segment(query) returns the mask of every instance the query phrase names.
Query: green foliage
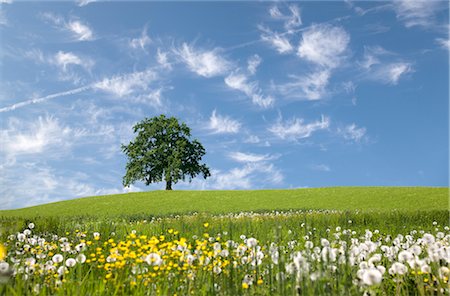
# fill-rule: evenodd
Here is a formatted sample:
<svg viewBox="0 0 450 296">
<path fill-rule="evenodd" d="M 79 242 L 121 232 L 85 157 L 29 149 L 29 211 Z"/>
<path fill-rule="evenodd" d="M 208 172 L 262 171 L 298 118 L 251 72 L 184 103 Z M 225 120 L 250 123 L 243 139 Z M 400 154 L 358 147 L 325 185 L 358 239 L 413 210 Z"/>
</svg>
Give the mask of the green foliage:
<svg viewBox="0 0 450 296">
<path fill-rule="evenodd" d="M 162 216 L 170 214 L 184 214 L 194 212 L 206 212 L 217 214 L 245 211 L 279 210 L 300 209 L 324 209 L 347 210 L 378 211 L 383 212 L 393 210 L 405 211 L 424 210 L 448 210 L 448 188 L 422 187 L 331 187 L 329 188 L 313 188 L 286 190 L 252 190 L 244 191 L 240 190 L 216 191 L 161 191 L 143 192 L 83 198 L 64 201 L 21 209 L 4 211 L 0 211 L 0 216 L 32 218 L 37 216 L 54 217 L 67 217 L 79 215 L 98 217 L 113 217 L 127 215 L 150 215 Z"/>
<path fill-rule="evenodd" d="M 184 123 L 180 124 L 175 117 L 168 118 L 164 115 L 160 115 L 159 117 L 147 118 L 136 124 L 133 128 L 134 133 L 137 133 L 136 138 L 127 145 L 122 145 L 122 149 L 128 158 L 128 162 L 126 166 L 126 173 L 123 179 L 123 185 L 128 186 L 137 181 L 143 181 L 147 185 L 157 182 L 166 181 L 166 190 L 171 190 L 173 184 L 188 177 L 190 181 L 200 173 L 206 178 L 210 176 L 210 172 L 208 167 L 200 162 L 205 153 L 205 149 L 197 139 L 190 140 L 191 135 L 189 127 Z"/>
</svg>

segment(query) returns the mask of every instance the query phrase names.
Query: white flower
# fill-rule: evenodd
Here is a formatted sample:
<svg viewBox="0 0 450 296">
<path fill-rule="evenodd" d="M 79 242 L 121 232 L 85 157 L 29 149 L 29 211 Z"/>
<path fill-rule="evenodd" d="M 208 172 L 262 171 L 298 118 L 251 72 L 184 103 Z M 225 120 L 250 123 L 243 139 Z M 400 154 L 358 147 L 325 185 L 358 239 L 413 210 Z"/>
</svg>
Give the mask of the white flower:
<svg viewBox="0 0 450 296">
<path fill-rule="evenodd" d="M 100 233 L 96 232 L 93 233 L 94 238 L 99 237 L 100 237 Z"/>
<path fill-rule="evenodd" d="M 23 233 L 18 233 L 17 236 L 17 240 L 20 242 L 24 242 L 24 241 L 26 237 L 27 236 Z"/>
<path fill-rule="evenodd" d="M 6 262 L 0 262 L 0 277 L 2 274 L 6 274 L 9 270 L 9 264 Z"/>
<path fill-rule="evenodd" d="M 403 275 L 407 273 L 408 269 L 404 264 L 397 262 L 395 262 L 389 269 L 389 274 L 394 275 L 398 274 L 399 275 Z"/>
<path fill-rule="evenodd" d="M 31 234 L 31 230 L 27 229 L 26 228 L 23 232 L 24 235 L 27 236 Z"/>
<path fill-rule="evenodd" d="M 381 283 L 382 279 L 382 273 L 377 269 L 375 268 L 365 269 L 362 275 L 362 280 L 364 284 L 370 286 L 375 285 Z"/>
<path fill-rule="evenodd" d="M 216 266 L 213 267 L 213 272 L 217 274 L 220 274 L 222 270 L 220 267 L 216 265 Z"/>
<path fill-rule="evenodd" d="M 76 258 L 76 260 L 77 262 L 82 264 L 83 263 L 86 261 L 86 256 L 83 254 L 79 254 Z"/>
<path fill-rule="evenodd" d="M 434 243 L 435 241 L 435 239 L 433 235 L 428 233 L 425 233 L 423 236 L 422 241 L 426 244 L 428 245 Z"/>
<path fill-rule="evenodd" d="M 68 269 L 64 266 L 60 266 L 57 271 L 58 275 L 62 276 L 63 275 L 64 275 L 67 270 Z"/>
<path fill-rule="evenodd" d="M 151 253 L 147 255 L 144 260 L 147 264 L 152 265 L 158 265 L 158 266 L 162 264 L 163 262 L 159 254 L 155 253 Z"/>
<path fill-rule="evenodd" d="M 72 267 L 76 265 L 76 263 L 77 263 L 75 259 L 71 258 L 70 258 L 65 261 L 65 265 L 68 267 Z"/>
<path fill-rule="evenodd" d="M 408 251 L 404 250 L 405 251 L 401 251 L 398 255 L 398 258 L 400 262 L 410 261 L 410 260 L 414 259 L 414 257 L 412 253 Z"/>
<path fill-rule="evenodd" d="M 257 240 L 254 238 L 249 238 L 246 240 L 246 244 L 248 248 L 253 248 L 257 246 Z"/>
<path fill-rule="evenodd" d="M 35 224 L 33 223 L 29 223 L 28 226 L 29 229 L 33 229 L 35 226 Z"/>
<path fill-rule="evenodd" d="M 314 245 L 312 241 L 306 241 L 305 244 L 305 248 L 310 249 L 311 249 L 315 246 Z"/>
<path fill-rule="evenodd" d="M 61 263 L 63 260 L 64 259 L 62 255 L 60 254 L 56 254 L 52 257 L 52 261 L 55 263 Z"/>
<path fill-rule="evenodd" d="M 240 235 L 240 239 L 243 240 L 247 239 L 246 238 L 246 236 L 244 235 Z"/>
</svg>

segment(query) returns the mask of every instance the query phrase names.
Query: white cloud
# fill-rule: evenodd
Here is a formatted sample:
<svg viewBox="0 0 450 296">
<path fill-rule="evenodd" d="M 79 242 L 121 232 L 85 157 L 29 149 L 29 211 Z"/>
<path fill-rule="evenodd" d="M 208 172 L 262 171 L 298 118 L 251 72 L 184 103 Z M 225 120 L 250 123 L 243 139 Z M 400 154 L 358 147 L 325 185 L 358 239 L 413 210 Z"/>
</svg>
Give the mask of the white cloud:
<svg viewBox="0 0 450 296">
<path fill-rule="evenodd" d="M 274 99 L 270 96 L 266 96 L 262 95 L 262 91 L 256 81 L 250 83 L 247 76 L 243 74 L 237 73 L 230 73 L 224 80 L 227 86 L 233 89 L 241 91 L 245 94 L 251 99 L 253 103 L 263 108 L 267 108 L 273 105 Z"/>
<path fill-rule="evenodd" d="M 263 32 L 261 35 L 261 40 L 262 40 L 268 43 L 280 53 L 282 54 L 286 54 L 291 52 L 295 49 L 294 48 L 287 37 L 286 38 L 285 34 L 280 34 L 276 32 L 274 32 L 269 29 L 262 26 L 258 26 L 259 29 Z"/>
<path fill-rule="evenodd" d="M 285 29 L 289 31 L 302 25 L 302 22 L 300 14 L 300 10 L 298 6 L 291 4 L 293 5 L 289 5 L 288 10 L 289 8 L 290 15 L 286 15 L 282 13 L 278 7 L 279 6 L 274 6 L 269 9 L 269 13 L 272 18 L 277 20 L 281 20 L 284 21 L 284 25 Z"/>
<path fill-rule="evenodd" d="M 390 84 L 394 85 L 398 84 L 399 80 L 407 74 L 414 72 L 413 66 L 411 63 L 399 60 L 394 53 L 390 52 L 379 46 L 375 46 L 371 47 L 365 47 L 364 52 L 364 56 L 361 62 L 358 63 L 365 72 L 366 77 L 371 80 L 375 80 L 386 84 Z"/>
<path fill-rule="evenodd" d="M 66 28 L 71 31 L 73 35 L 77 40 L 82 41 L 87 41 L 92 40 L 94 39 L 94 35 L 91 29 L 85 24 L 78 20 L 73 20 L 75 21 L 70 21 L 66 24 Z"/>
<path fill-rule="evenodd" d="M 39 49 L 33 49 L 28 51 L 27 50 L 24 54 L 24 57 L 28 59 L 32 60 L 37 63 L 43 63 L 47 62 L 47 60 L 44 55 L 42 51 Z"/>
<path fill-rule="evenodd" d="M 199 75 L 207 78 L 216 76 L 221 75 L 227 72 L 231 66 L 230 62 L 223 57 L 219 54 L 219 49 L 209 50 L 196 49 L 192 46 L 185 43 L 183 43 L 181 48 L 173 50 L 176 55 L 180 58 L 182 62 L 186 64 L 189 70 Z"/>
<path fill-rule="evenodd" d="M 437 38 L 436 41 L 441 47 L 445 49 L 450 50 L 450 39 Z"/>
<path fill-rule="evenodd" d="M 276 86 L 276 87 L 281 94 L 287 97 L 299 99 L 318 100 L 322 98 L 328 93 L 326 88 L 329 82 L 330 76 L 330 70 L 322 70 L 301 76 L 291 76 L 294 81 L 283 84 Z"/>
<path fill-rule="evenodd" d="M 398 19 L 404 23 L 405 27 L 409 28 L 411 27 L 418 26 L 427 27 L 432 26 L 435 22 L 435 15 L 439 10 L 442 6 L 443 1 L 436 1 L 432 0 L 428 1 L 418 0 L 395 0 L 397 1 L 392 1 L 392 3 Z"/>
<path fill-rule="evenodd" d="M 57 119 L 52 117 L 46 116 L 48 117 L 39 117 L 36 121 L 30 122 L 21 121 L 15 118 L 10 119 L 6 128 L 1 130 L 0 131 L 1 138 L 0 141 L 2 149 L 2 152 L 8 161 L 14 161 L 15 157 L 19 155 L 33 154 L 48 153 L 50 149 L 61 151 L 70 146 L 72 141 L 79 136 L 79 131 L 74 130 L 66 126 L 61 125 Z"/>
<path fill-rule="evenodd" d="M 414 72 L 412 64 L 405 62 L 398 62 L 396 63 L 392 63 L 380 65 L 380 66 L 375 68 L 369 78 L 375 80 L 388 84 L 397 85 L 400 79 L 406 75 L 406 74 Z"/>
<path fill-rule="evenodd" d="M 261 64 L 262 60 L 262 59 L 259 55 L 255 54 L 249 58 L 247 62 L 247 69 L 250 74 L 255 74 L 259 65 Z"/>
<path fill-rule="evenodd" d="M 210 179 L 204 180 L 194 180 L 189 187 L 203 189 L 248 189 L 261 187 L 266 189 L 268 185 L 278 185 L 282 183 L 284 179 L 284 177 L 280 170 L 270 163 L 264 162 L 254 162 L 252 163 L 246 163 L 245 166 L 233 168 L 227 171 L 216 170 L 212 170 Z"/>
<path fill-rule="evenodd" d="M 168 59 L 168 53 L 166 52 L 161 51 L 160 47 L 159 49 L 158 47 L 156 58 L 159 65 L 163 68 L 170 70 L 172 69 L 172 66 Z"/>
<path fill-rule="evenodd" d="M 326 24 L 320 24 L 312 26 L 303 32 L 298 52 L 299 57 L 303 58 L 315 64 L 328 68 L 336 68 L 341 63 L 350 41 L 350 35 L 342 28 L 333 26 Z"/>
<path fill-rule="evenodd" d="M 331 169 L 328 165 L 324 164 L 315 164 L 311 166 L 311 169 L 318 171 L 329 172 L 331 171 Z"/>
<path fill-rule="evenodd" d="M 63 71 L 66 71 L 68 66 L 71 65 L 77 65 L 82 67 L 87 70 L 88 70 L 92 67 L 94 63 L 92 60 L 88 59 L 82 59 L 78 56 L 73 53 L 69 52 L 67 52 L 59 51 L 54 57 L 52 62 L 61 67 Z"/>
<path fill-rule="evenodd" d="M 132 94 L 139 91 L 147 91 L 150 83 L 158 79 L 158 76 L 156 72 L 149 70 L 145 71 L 135 72 L 127 74 L 115 76 L 111 78 L 106 78 L 101 81 L 94 84 L 95 88 L 112 94 L 118 97 L 124 97 Z"/>
<path fill-rule="evenodd" d="M 71 20 L 67 22 L 64 18 L 59 15 L 47 12 L 41 14 L 41 17 L 45 20 L 52 22 L 59 29 L 63 29 L 69 31 L 76 40 L 81 41 L 88 41 L 94 39 L 94 34 L 92 30 L 86 24 L 79 20 Z"/>
<path fill-rule="evenodd" d="M 244 141 L 244 143 L 257 144 L 261 142 L 259 141 L 261 141 L 259 137 L 255 135 L 249 135 Z"/>
<path fill-rule="evenodd" d="M 0 26 L 7 26 L 8 24 L 8 20 L 4 11 L 5 10 L 0 9 Z"/>
<path fill-rule="evenodd" d="M 147 32 L 147 28 L 144 28 L 144 29 L 142 32 L 140 37 L 131 39 L 129 43 L 129 46 L 134 49 L 138 49 L 145 50 L 145 47 L 151 43 L 151 39 L 148 37 Z"/>
<path fill-rule="evenodd" d="M 94 2 L 97 2 L 97 0 L 77 0 L 78 6 L 82 7 Z"/>
<path fill-rule="evenodd" d="M 238 162 L 247 163 L 261 162 L 268 161 L 274 159 L 274 156 L 272 156 L 268 154 L 256 154 L 250 153 L 236 152 L 232 152 L 228 154 L 230 158 Z"/>
<path fill-rule="evenodd" d="M 316 121 L 309 123 L 304 123 L 304 119 L 294 118 L 288 121 L 283 122 L 280 117 L 277 122 L 271 126 L 268 130 L 278 137 L 283 139 L 295 140 L 310 137 L 315 131 L 321 130 L 328 129 L 330 122 L 329 118 L 322 115 L 321 121 Z"/>
<path fill-rule="evenodd" d="M 226 116 L 222 116 L 217 114 L 216 110 L 213 110 L 212 115 L 211 115 L 208 127 L 215 133 L 238 133 L 241 127 L 241 123 L 239 121 L 229 118 L 231 117 Z"/>
<path fill-rule="evenodd" d="M 365 138 L 366 132 L 366 128 L 362 127 L 358 128 L 355 123 L 348 125 L 343 128 L 338 128 L 338 134 L 339 134 L 347 140 L 357 142 L 361 142 L 361 140 Z"/>
<path fill-rule="evenodd" d="M 112 194 L 141 191 L 139 187 L 133 186 L 126 188 L 111 188 L 98 186 L 93 184 L 90 176 L 83 173 L 75 172 L 70 172 L 70 174 L 64 174 L 42 163 L 22 163 L 12 167 L 4 168 L 0 170 L 0 182 L 3 186 L 0 187 L 0 194 L 2 198 L 0 201 L 0 208 L 4 209 L 33 206 L 39 204 L 54 202 L 71 198 Z"/>
</svg>

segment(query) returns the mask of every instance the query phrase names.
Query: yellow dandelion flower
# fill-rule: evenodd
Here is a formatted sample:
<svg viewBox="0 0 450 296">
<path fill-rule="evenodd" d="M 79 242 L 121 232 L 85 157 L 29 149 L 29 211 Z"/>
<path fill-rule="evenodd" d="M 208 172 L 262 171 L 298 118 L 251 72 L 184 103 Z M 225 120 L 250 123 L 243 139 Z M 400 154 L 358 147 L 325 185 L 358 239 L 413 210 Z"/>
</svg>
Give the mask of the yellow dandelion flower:
<svg viewBox="0 0 450 296">
<path fill-rule="evenodd" d="M 209 226 L 209 223 L 207 222 L 206 222 L 202 225 L 206 228 L 210 227 Z"/>
<path fill-rule="evenodd" d="M 0 243 L 0 261 L 1 261 L 5 258 L 7 253 L 6 250 L 6 249 L 3 244 Z"/>
<path fill-rule="evenodd" d="M 248 289 L 249 287 L 249 285 L 245 282 L 242 283 L 242 288 L 244 289 Z"/>
<path fill-rule="evenodd" d="M 257 284 L 259 285 L 263 284 L 263 280 L 260 278 L 259 280 L 258 278 Z"/>
</svg>

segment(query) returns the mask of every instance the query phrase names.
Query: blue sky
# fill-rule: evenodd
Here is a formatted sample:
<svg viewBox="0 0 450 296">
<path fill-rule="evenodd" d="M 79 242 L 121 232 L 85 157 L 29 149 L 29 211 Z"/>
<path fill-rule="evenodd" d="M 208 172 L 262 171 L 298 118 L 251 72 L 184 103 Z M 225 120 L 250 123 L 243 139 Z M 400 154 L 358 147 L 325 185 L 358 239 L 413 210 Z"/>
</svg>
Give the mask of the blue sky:
<svg viewBox="0 0 450 296">
<path fill-rule="evenodd" d="M 426 1 L 363 2 L 359 1 L 325 2 L 97 2 L 90 1 L 45 3 L 13 2 L 2 0 L 0 14 L 1 49 L 0 110 L 1 128 L 0 209 L 14 208 L 85 196 L 165 188 L 162 183 L 146 187 L 138 182 L 128 189 L 121 186 L 126 160 L 119 147 L 133 138 L 131 127 L 143 118 L 164 114 L 177 117 L 191 127 L 193 136 L 201 141 L 208 152 L 204 159 L 212 171 L 212 177 L 206 180 L 198 178 L 191 183 L 177 183 L 173 189 L 247 189 L 340 186 L 448 186 L 449 38 L 448 2 Z"/>
</svg>

